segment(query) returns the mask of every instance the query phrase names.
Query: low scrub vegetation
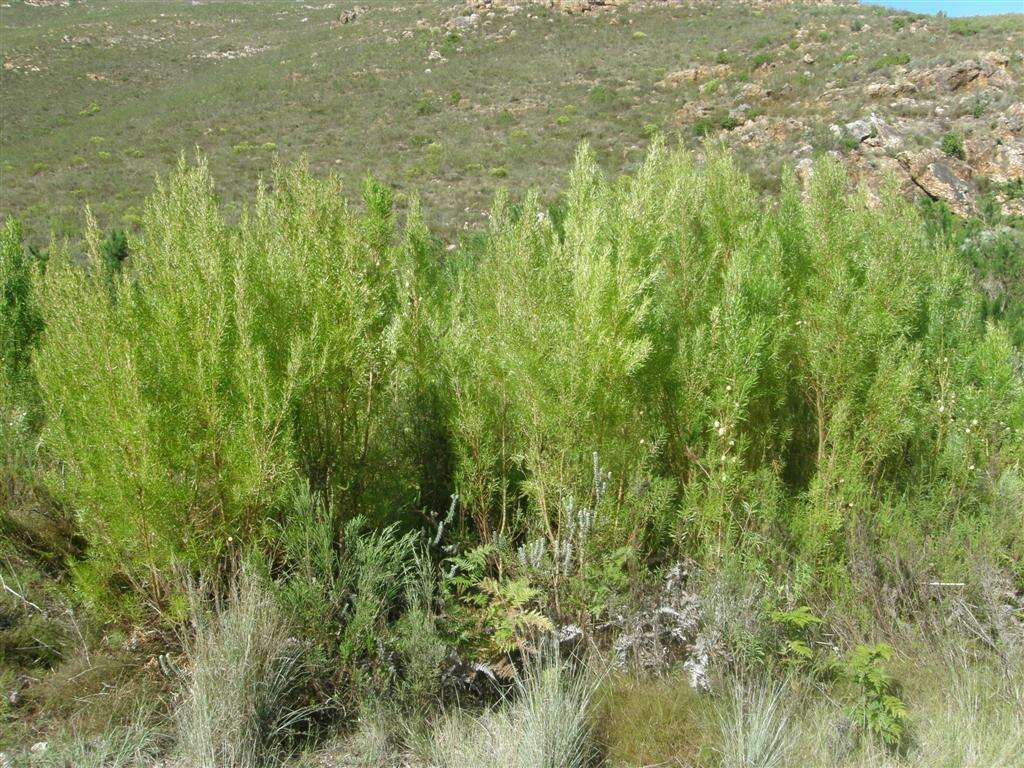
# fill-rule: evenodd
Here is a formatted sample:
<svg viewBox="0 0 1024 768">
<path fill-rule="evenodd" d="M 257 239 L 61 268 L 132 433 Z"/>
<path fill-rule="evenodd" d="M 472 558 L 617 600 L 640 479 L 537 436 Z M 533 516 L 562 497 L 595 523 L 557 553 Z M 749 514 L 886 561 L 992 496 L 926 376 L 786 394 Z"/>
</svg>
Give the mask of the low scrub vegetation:
<svg viewBox="0 0 1024 768">
<path fill-rule="evenodd" d="M 929 747 L 899 680 L 900 644 L 919 633 L 954 634 L 929 618 L 949 609 L 973 668 L 1000 667 L 1020 698 L 1015 592 L 1022 583 L 1024 381 L 1015 336 L 982 299 L 967 261 L 892 189 L 876 203 L 849 188 L 840 166 L 820 161 L 808 191 L 787 174 L 777 197 L 759 197 L 730 154 L 712 151 L 702 162 L 657 142 L 635 175 L 610 181 L 583 146 L 558 204 L 499 195 L 484 232 L 445 252 L 414 207 L 400 222 L 387 188 L 367 180 L 359 206 L 347 206 L 337 177 L 316 178 L 304 166 L 280 167 L 233 224 L 221 210 L 206 165 L 183 163 L 150 197 L 137 235 L 88 233 L 84 260 L 55 243 L 44 256 L 25 250 L 15 223 L 0 234 L 0 395 L 5 499 L 25 498 L 69 530 L 56 569 L 69 592 L 106 628 L 150 626 L 171 653 L 159 663 L 178 691 L 167 699 L 183 765 L 252 768 L 295 756 L 337 725 L 360 724 L 377 753 L 414 755 L 441 765 L 580 766 L 602 758 L 667 760 L 678 746 L 672 737 L 633 744 L 616 725 L 616 707 L 671 719 L 700 745 L 687 759 L 723 766 L 815 765 L 819 747 L 802 742 L 804 703 L 826 697 L 850 760 L 877 753 L 895 761 Z M 679 583 L 684 566 L 694 585 L 694 629 L 669 632 L 702 695 L 661 690 L 647 703 L 595 658 L 641 656 L 627 619 L 666 581 Z M 14 626 L 47 611 L 12 587 Z M 17 541 L 44 541 L 20 515 L 3 511 L 3 529 L 27 531 Z M 654 637 L 679 618 L 686 609 L 656 604 Z M 451 708 L 456 700 L 485 706 L 471 713 Z"/>
</svg>

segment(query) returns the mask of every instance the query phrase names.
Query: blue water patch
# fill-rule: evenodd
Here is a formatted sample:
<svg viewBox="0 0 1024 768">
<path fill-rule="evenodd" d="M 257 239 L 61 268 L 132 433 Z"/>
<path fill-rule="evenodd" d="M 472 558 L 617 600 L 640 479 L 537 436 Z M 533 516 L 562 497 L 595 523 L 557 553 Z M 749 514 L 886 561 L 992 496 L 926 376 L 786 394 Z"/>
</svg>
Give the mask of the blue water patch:
<svg viewBox="0 0 1024 768">
<path fill-rule="evenodd" d="M 942 12 L 951 17 L 1016 13 L 1024 13 L 1024 0 L 860 0 L 862 4 L 878 5 L 897 10 L 902 10 L 926 14 L 933 14 Z"/>
</svg>

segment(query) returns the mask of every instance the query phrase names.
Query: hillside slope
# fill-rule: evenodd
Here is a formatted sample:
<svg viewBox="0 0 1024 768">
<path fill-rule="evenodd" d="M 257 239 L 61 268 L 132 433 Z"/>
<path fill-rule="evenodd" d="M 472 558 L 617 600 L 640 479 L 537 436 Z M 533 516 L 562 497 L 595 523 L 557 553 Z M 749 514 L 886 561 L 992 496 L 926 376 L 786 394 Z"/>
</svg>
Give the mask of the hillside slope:
<svg viewBox="0 0 1024 768">
<path fill-rule="evenodd" d="M 1008 212 L 1021 212 L 1019 180 L 1023 161 L 1024 16 L 965 19 L 928 18 L 843 3 L 715 0 L 517 4 L 493 0 L 453 6 L 448 3 L 228 2 L 167 5 L 153 2 L 5 1 L 2 8 L 2 214 L 23 218 L 33 243 L 81 232 L 81 206 L 89 203 L 102 226 L 133 226 L 154 176 L 170 170 L 180 153 L 205 152 L 226 200 L 235 201 L 270 171 L 274 157 L 308 156 L 314 169 L 336 168 L 349 180 L 371 172 L 403 192 L 417 195 L 448 234 L 477 224 L 496 187 L 538 187 L 550 193 L 580 140 L 590 141 L 607 170 L 627 171 L 636 165 L 655 131 L 694 145 L 709 136 L 738 147 L 754 175 L 774 187 L 781 164 L 808 164 L 814 155 L 836 151 L 848 159 L 855 176 L 876 180 L 891 170 L 913 191 L 948 199 L 961 214 L 977 211 L 979 186 L 995 195 Z"/>
</svg>

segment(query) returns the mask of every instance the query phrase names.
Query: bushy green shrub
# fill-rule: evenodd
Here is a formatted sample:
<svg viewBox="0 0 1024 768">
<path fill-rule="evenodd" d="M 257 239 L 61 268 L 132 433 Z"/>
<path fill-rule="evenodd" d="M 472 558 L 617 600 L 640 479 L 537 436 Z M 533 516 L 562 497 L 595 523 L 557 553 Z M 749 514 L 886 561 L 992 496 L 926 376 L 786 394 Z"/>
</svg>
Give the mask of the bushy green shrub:
<svg viewBox="0 0 1024 768">
<path fill-rule="evenodd" d="M 49 559 L 70 548 L 69 533 L 57 515 L 51 515 L 41 488 L 42 467 L 39 432 L 42 417 L 37 384 L 31 364 L 43 325 L 40 311 L 33 294 L 33 285 L 45 266 L 45 256 L 24 244 L 20 225 L 9 219 L 0 230 L 0 537 L 25 545 L 22 550 L 42 559 Z"/>
<path fill-rule="evenodd" d="M 998 320 L 1008 330 L 1015 345 L 1019 348 L 1024 342 L 1024 244 L 1024 231 L 1008 226 L 1001 215 L 987 220 L 981 217 L 962 218 L 955 216 L 944 202 L 925 200 L 922 204 L 922 211 L 930 236 L 956 250 L 966 262 L 976 278 L 982 297 L 981 309 L 984 320 Z"/>
<path fill-rule="evenodd" d="M 483 255 L 462 278 L 450 363 L 455 403 L 451 422 L 458 456 L 456 482 L 484 540 L 525 531 L 544 534 L 553 539 L 565 516 L 565 501 L 574 494 L 583 500 L 592 488 L 592 453 L 597 451 L 613 477 L 609 495 L 620 502 L 642 477 L 661 437 L 651 413 L 643 414 L 644 366 L 649 363 L 652 343 L 645 332 L 651 321 L 652 292 L 659 269 L 629 235 L 629 222 L 608 217 L 608 203 L 616 193 L 600 176 L 591 153 L 583 151 L 572 174 L 561 232 L 557 232 L 532 196 L 517 210 L 504 198 L 499 199 L 491 216 L 491 231 Z M 619 519 L 618 523 L 639 528 L 644 522 Z"/>
<path fill-rule="evenodd" d="M 119 272 L 130 254 L 126 231 L 116 228 L 110 230 L 100 244 L 99 251 L 101 261 L 111 273 Z"/>
<path fill-rule="evenodd" d="M 307 664 L 313 670 L 312 685 L 317 694 L 351 716 L 357 704 L 390 710 L 395 716 L 409 716 L 423 711 L 439 698 L 441 666 L 448 647 L 441 635 L 434 607 L 436 592 L 433 569 L 416 533 L 400 534 L 394 525 L 378 530 L 369 530 L 365 520 L 359 516 L 340 526 L 326 503 L 307 488 L 299 491 L 274 538 L 281 551 L 281 561 L 276 567 L 275 590 L 278 600 L 302 639 Z"/>
<path fill-rule="evenodd" d="M 80 584 L 93 599 L 130 588 L 158 606 L 172 593 L 171 562 L 209 569 L 232 548 L 256 544 L 299 477 L 330 497 L 343 516 L 365 514 L 375 519 L 400 513 L 415 501 L 418 476 L 409 460 L 407 430 L 411 405 L 403 389 L 414 350 L 397 348 L 410 332 L 402 315 L 411 304 L 414 279 L 404 260 L 409 248 L 396 236 L 390 193 L 370 181 L 364 190 L 365 214 L 355 214 L 346 207 L 337 179 L 314 180 L 302 166 L 277 171 L 273 192 L 263 190 L 235 228 L 222 220 L 205 163 L 182 168 L 148 202 L 130 269 L 110 280 L 95 227 L 87 238 L 88 262 L 83 269 L 65 253 L 55 255 L 37 293 L 46 327 L 35 365 L 47 414 L 46 443 L 65 467 L 51 486 L 76 512 L 89 538 L 89 558 L 77 567 Z"/>
<path fill-rule="evenodd" d="M 613 184 L 603 180 L 587 150 L 580 154 L 557 227 L 529 197 L 520 210 L 499 199 L 483 253 L 461 274 L 450 366 L 455 404 L 451 421 L 457 456 L 456 484 L 483 540 L 544 536 L 553 550 L 562 546 L 574 511 L 597 511 L 591 537 L 603 552 L 628 541 L 660 546 L 668 529 L 684 551 L 718 558 L 737 546 L 760 562 L 805 560 L 827 587 L 843 580 L 852 540 L 929 536 L 952 525 L 960 543 L 944 542 L 950 563 L 977 544 L 1015 536 L 993 502 L 1001 474 L 1019 472 L 1022 389 L 1014 351 L 1003 329 L 980 322 L 978 296 L 956 254 L 931 242 L 914 210 L 889 189 L 874 210 L 860 194 L 850 194 L 840 167 L 822 162 L 806 199 L 788 176 L 777 202 L 761 202 L 729 156 L 713 153 L 702 167 L 657 145 L 636 175 Z M 602 477 L 594 481 L 594 453 L 600 457 Z"/>
<path fill-rule="evenodd" d="M 889 188 L 876 205 L 850 190 L 840 166 L 821 161 L 806 195 L 788 174 L 776 199 L 760 199 L 729 154 L 712 149 L 701 164 L 656 140 L 645 163 L 629 178 L 606 180 L 588 148 L 580 151 L 562 202 L 546 210 L 532 194 L 520 204 L 499 195 L 487 231 L 444 259 L 414 206 L 399 236 L 389 191 L 369 182 L 361 215 L 346 208 L 337 179 L 317 181 L 302 167 L 281 170 L 234 227 L 223 223 L 205 167 L 183 168 L 151 199 L 126 268 L 112 278 L 100 266 L 100 235 L 91 230 L 86 267 L 55 255 L 34 293 L 46 325 L 33 361 L 46 417 L 44 443 L 61 464 L 50 485 L 77 514 L 90 548 L 75 570 L 92 598 L 129 592 L 160 607 L 175 593 L 174 566 L 211 571 L 239 548 L 263 549 L 276 569 L 312 569 L 288 589 L 314 589 L 295 603 L 346 605 L 327 622 L 348 638 L 330 652 L 343 656 L 370 653 L 367 638 L 409 608 L 404 582 L 414 545 L 387 525 L 424 507 L 438 513 L 455 489 L 460 514 L 441 543 L 463 586 L 452 605 L 474 608 L 468 622 L 494 638 L 493 614 L 535 612 L 549 596 L 556 611 L 601 614 L 649 556 L 671 550 L 713 564 L 731 553 L 766 580 L 798 563 L 807 583 L 828 590 L 848 583 L 851 561 L 909 540 L 925 544 L 938 570 L 952 570 L 979 546 L 1009 563 L 1018 556 L 1024 392 L 1016 349 L 1002 324 L 983 321 L 982 304 L 960 255 L 929 234 L 916 210 Z M 320 503 L 294 507 L 294 488 L 307 486 Z M 292 535 L 316 541 L 316 552 L 296 555 Z M 459 560 L 486 552 L 473 575 Z"/>
<path fill-rule="evenodd" d="M 30 388 L 31 372 L 29 367 L 32 352 L 42 328 L 42 320 L 32 292 L 34 274 L 43 264 L 42 258 L 24 245 L 21 226 L 15 220 L 7 220 L 0 231 L 0 363 L 4 367 L 0 383 L 4 398 L 25 397 L 25 388 Z"/>
<path fill-rule="evenodd" d="M 952 131 L 943 135 L 941 143 L 941 150 L 946 155 L 958 159 L 965 160 L 964 136 L 958 132 Z"/>
</svg>

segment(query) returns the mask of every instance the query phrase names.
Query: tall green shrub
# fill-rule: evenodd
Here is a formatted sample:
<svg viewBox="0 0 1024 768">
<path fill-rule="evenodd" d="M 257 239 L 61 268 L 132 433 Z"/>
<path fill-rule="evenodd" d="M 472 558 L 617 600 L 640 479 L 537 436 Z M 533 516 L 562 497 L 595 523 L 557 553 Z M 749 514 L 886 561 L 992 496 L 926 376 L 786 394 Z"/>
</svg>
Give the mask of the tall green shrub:
<svg viewBox="0 0 1024 768">
<path fill-rule="evenodd" d="M 35 493 L 38 488 L 38 460 L 39 398 L 31 363 L 42 327 L 42 319 L 33 294 L 33 285 L 44 264 L 38 255 L 24 245 L 21 227 L 15 220 L 7 220 L 0 229 L 0 535 L 26 535 L 24 515 L 18 514 L 36 505 Z"/>
<path fill-rule="evenodd" d="M 499 197 L 482 254 L 461 272 L 450 358 L 457 489 L 484 539 L 504 532 L 520 543 L 539 532 L 566 563 L 564 534 L 580 530 L 573 510 L 598 513 L 586 527 L 616 546 L 661 532 L 672 518 L 678 547 L 713 560 L 738 547 L 746 562 L 786 564 L 800 557 L 818 574 L 842 579 L 851 560 L 882 541 L 943 539 L 948 565 L 979 543 L 1002 549 L 1016 537 L 1004 513 L 1019 500 L 1022 390 L 1019 359 L 1003 329 L 981 323 L 977 291 L 953 251 L 929 239 L 917 212 L 891 188 L 877 204 L 850 190 L 841 167 L 823 160 L 805 194 L 788 175 L 778 199 L 760 200 L 729 154 L 712 150 L 702 165 L 657 143 L 636 175 L 611 183 L 602 177 L 586 149 L 580 153 L 558 221 L 550 224 L 532 197 L 520 209 Z"/>
<path fill-rule="evenodd" d="M 406 460 L 395 330 L 406 302 L 398 276 L 399 248 L 387 190 L 368 182 L 364 195 L 366 211 L 358 216 L 347 208 L 337 179 L 314 180 L 302 166 L 277 171 L 272 192 L 263 188 L 236 228 L 225 225 L 204 162 L 193 167 L 182 166 L 149 200 L 129 269 L 112 277 L 103 267 L 98 233 L 92 227 L 84 269 L 65 254 L 55 258 L 37 294 L 47 324 L 36 366 L 48 418 L 45 440 L 65 466 L 51 483 L 74 509 L 89 540 L 89 558 L 77 568 L 82 586 L 95 598 L 125 586 L 159 606 L 170 596 L 172 562 L 191 568 L 212 568 L 230 548 L 259 544 L 265 527 L 300 475 L 333 499 L 340 515 L 398 513 L 415 498 L 415 478 Z"/>
<path fill-rule="evenodd" d="M 462 275 L 449 359 L 454 399 L 452 427 L 458 458 L 456 476 L 461 495 L 484 539 L 505 534 L 538 533 L 554 540 L 569 497 L 591 504 L 595 451 L 608 474 L 609 498 L 621 503 L 656 455 L 660 439 L 659 428 L 645 409 L 646 369 L 653 346 L 648 333 L 657 268 L 633 242 L 627 228 L 608 213 L 621 193 L 601 177 L 592 154 L 583 148 L 571 176 L 563 221 L 558 231 L 531 195 L 519 209 L 500 196 L 492 212 L 490 234 L 479 260 Z"/>
<path fill-rule="evenodd" d="M 10 398 L 31 396 L 27 391 L 32 389 L 30 365 L 32 352 L 42 328 L 42 319 L 32 293 L 34 273 L 43 264 L 23 242 L 22 229 L 16 220 L 8 219 L 0 230 L 0 363 L 3 367 L 1 380 L 5 396 Z"/>
<path fill-rule="evenodd" d="M 348 210 L 337 179 L 315 180 L 302 166 L 280 170 L 233 227 L 224 224 L 205 167 L 181 168 L 153 197 L 121 271 L 102 268 L 100 235 L 91 229 L 86 266 L 57 254 L 34 293 L 45 327 L 34 360 L 46 421 L 43 440 L 59 461 L 50 483 L 79 518 L 90 552 L 78 569 L 82 585 L 95 598 L 127 589 L 160 605 L 174 592 L 173 566 L 214 569 L 229 549 L 257 544 L 286 559 L 265 523 L 282 520 L 297 482 L 325 500 L 327 549 L 340 551 L 346 521 L 360 516 L 373 531 L 410 511 L 443 509 L 454 489 L 464 523 L 446 529 L 480 557 L 478 587 L 498 576 L 532 597 L 547 589 L 593 611 L 630 582 L 626 572 L 647 555 L 670 547 L 713 564 L 731 552 L 761 572 L 788 569 L 796 558 L 819 585 L 834 586 L 867 556 L 906 540 L 926 543 L 936 567 L 953 569 L 976 545 L 1014 563 L 1022 547 L 1024 393 L 1019 354 L 999 322 L 985 323 L 969 273 L 953 250 L 929 238 L 917 211 L 890 189 L 876 202 L 850 190 L 839 166 L 821 161 L 808 191 L 788 175 L 777 198 L 759 197 L 730 154 L 712 149 L 700 163 L 657 142 L 634 175 L 609 181 L 585 147 L 577 157 L 562 206 L 546 211 L 532 194 L 521 205 L 500 194 L 487 232 L 444 260 L 415 206 L 399 235 L 389 191 L 371 182 L 364 187 L 362 214 Z M 472 586 L 466 604 L 491 599 Z"/>
</svg>

